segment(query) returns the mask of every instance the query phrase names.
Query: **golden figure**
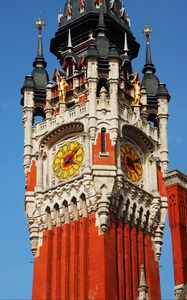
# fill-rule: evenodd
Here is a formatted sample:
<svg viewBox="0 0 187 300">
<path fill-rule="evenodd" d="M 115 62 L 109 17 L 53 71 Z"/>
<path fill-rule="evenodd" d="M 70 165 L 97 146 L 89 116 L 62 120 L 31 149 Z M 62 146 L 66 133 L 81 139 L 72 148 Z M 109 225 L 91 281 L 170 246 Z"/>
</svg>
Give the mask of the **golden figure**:
<svg viewBox="0 0 187 300">
<path fill-rule="evenodd" d="M 136 73 L 134 77 L 131 81 L 132 85 L 133 83 L 134 91 L 134 101 L 132 103 L 133 106 L 139 106 L 141 98 L 140 82 L 139 77 L 138 79 L 138 74 Z"/>
<path fill-rule="evenodd" d="M 57 70 L 56 75 L 56 82 L 58 86 L 59 97 L 60 103 L 65 103 L 66 96 L 66 92 L 68 85 L 64 78 L 64 76 L 61 76 L 59 72 Z"/>
</svg>

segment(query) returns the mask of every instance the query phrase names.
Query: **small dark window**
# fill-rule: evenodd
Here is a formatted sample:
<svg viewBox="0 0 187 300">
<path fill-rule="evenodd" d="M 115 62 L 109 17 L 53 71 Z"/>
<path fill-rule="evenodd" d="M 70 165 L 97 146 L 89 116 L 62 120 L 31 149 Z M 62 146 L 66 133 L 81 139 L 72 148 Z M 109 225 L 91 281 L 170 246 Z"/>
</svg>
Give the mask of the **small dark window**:
<svg viewBox="0 0 187 300">
<path fill-rule="evenodd" d="M 101 128 L 101 153 L 106 153 L 106 129 L 105 128 Z"/>
</svg>

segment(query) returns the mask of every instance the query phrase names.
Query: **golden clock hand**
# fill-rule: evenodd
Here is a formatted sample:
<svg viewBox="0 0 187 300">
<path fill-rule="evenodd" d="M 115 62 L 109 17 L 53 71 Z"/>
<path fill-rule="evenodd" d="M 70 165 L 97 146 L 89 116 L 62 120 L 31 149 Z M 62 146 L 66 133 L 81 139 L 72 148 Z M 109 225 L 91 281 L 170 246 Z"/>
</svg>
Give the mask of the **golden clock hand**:
<svg viewBox="0 0 187 300">
<path fill-rule="evenodd" d="M 66 165 L 67 163 L 69 163 L 69 162 L 72 163 L 73 161 L 71 160 L 74 154 L 75 155 L 76 152 L 79 150 L 80 146 L 76 147 L 73 152 L 71 153 L 71 155 L 63 160 L 65 160 L 65 164 L 64 165 Z M 70 161 L 71 161 L 71 162 Z"/>
<path fill-rule="evenodd" d="M 139 175 L 134 165 L 132 160 L 128 159 L 127 160 L 127 165 L 131 167 L 135 172 L 138 176 L 139 176 Z"/>
<path fill-rule="evenodd" d="M 137 163 L 141 160 L 139 158 L 134 160 L 133 159 L 132 163 Z"/>
</svg>

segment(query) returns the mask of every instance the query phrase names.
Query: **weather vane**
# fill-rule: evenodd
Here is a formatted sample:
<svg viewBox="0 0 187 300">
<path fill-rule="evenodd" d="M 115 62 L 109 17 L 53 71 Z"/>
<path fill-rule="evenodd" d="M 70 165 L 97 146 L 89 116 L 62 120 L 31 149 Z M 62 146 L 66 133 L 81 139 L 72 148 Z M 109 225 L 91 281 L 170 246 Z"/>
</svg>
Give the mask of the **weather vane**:
<svg viewBox="0 0 187 300">
<path fill-rule="evenodd" d="M 144 30 L 143 31 L 144 36 L 145 35 L 147 39 L 149 38 L 151 33 L 152 33 L 152 30 L 148 25 L 147 23 L 146 26 Z"/>
<path fill-rule="evenodd" d="M 44 29 L 46 25 L 45 24 L 45 23 L 40 16 L 37 21 L 36 20 L 35 25 L 36 29 L 40 31 Z"/>
</svg>

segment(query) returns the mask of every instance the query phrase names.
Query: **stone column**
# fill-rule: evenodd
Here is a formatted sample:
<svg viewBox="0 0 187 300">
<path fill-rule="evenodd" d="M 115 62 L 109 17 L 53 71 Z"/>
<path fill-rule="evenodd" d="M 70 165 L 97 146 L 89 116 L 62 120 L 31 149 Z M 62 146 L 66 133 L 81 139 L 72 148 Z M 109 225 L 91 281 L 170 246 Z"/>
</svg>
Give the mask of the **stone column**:
<svg viewBox="0 0 187 300">
<path fill-rule="evenodd" d="M 52 84 L 50 81 L 48 85 L 47 84 L 46 93 L 46 103 L 45 110 L 46 120 L 50 119 L 52 117 L 53 109 L 52 104 L 51 106 L 52 94 Z"/>
<path fill-rule="evenodd" d="M 97 59 L 95 58 L 90 58 L 88 59 L 87 68 L 87 75 L 88 89 L 89 109 L 89 128 L 90 136 L 92 141 L 95 141 L 96 132 L 97 128 L 97 105 L 96 101 L 97 81 L 98 76 L 97 65 Z"/>
<path fill-rule="evenodd" d="M 160 150 L 161 158 L 162 168 L 164 175 L 166 175 L 168 171 L 168 141 L 167 134 L 168 116 L 168 96 L 166 95 L 162 95 L 164 96 L 159 96 L 158 101 L 159 105 L 158 110 L 159 126 L 160 144 Z"/>
<path fill-rule="evenodd" d="M 34 99 L 33 101 L 34 95 L 34 94 L 33 90 L 27 89 L 25 89 L 24 94 L 24 105 L 23 114 L 24 134 L 24 167 L 25 175 L 29 169 L 31 161 L 32 147 L 33 149 L 32 140 L 32 136 L 33 130 L 32 126 L 33 122 L 34 104 Z"/>
<path fill-rule="evenodd" d="M 42 192 L 43 188 L 43 159 L 45 158 L 45 154 L 41 151 L 41 152 L 36 153 L 37 165 L 37 176 L 36 191 L 38 192 Z"/>
<path fill-rule="evenodd" d="M 119 63 L 117 59 L 110 59 L 109 66 L 110 66 L 109 77 L 109 84 L 110 88 L 109 91 L 110 97 L 111 117 L 111 136 L 113 144 L 114 145 L 116 144 L 118 135 L 118 92 L 119 72 Z"/>
<path fill-rule="evenodd" d="M 143 120 L 147 121 L 148 116 L 147 107 L 147 93 L 145 88 L 142 88 L 141 91 L 141 96 L 142 94 L 141 99 L 141 105 L 142 103 L 141 108 L 141 116 L 143 119 Z"/>
</svg>

